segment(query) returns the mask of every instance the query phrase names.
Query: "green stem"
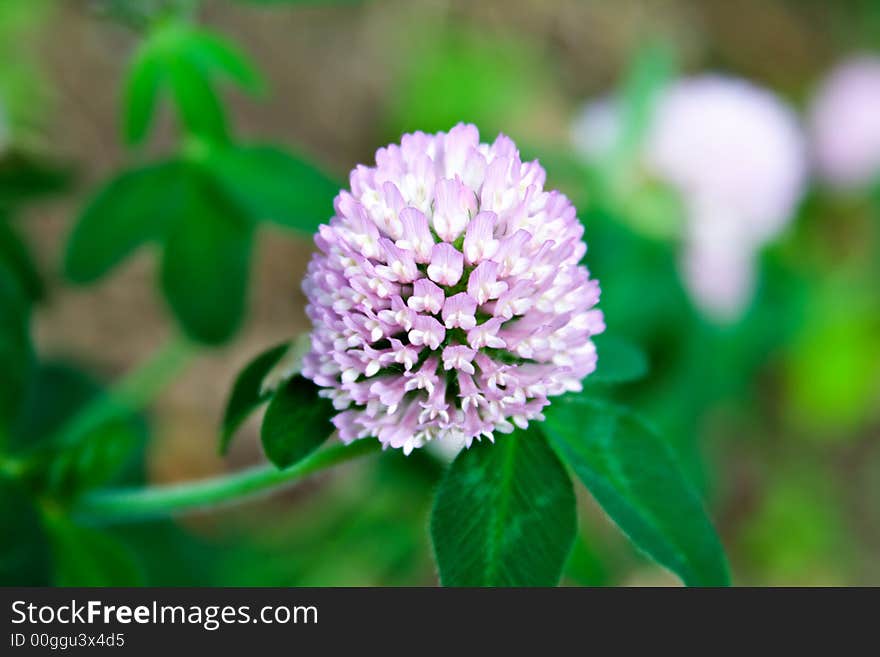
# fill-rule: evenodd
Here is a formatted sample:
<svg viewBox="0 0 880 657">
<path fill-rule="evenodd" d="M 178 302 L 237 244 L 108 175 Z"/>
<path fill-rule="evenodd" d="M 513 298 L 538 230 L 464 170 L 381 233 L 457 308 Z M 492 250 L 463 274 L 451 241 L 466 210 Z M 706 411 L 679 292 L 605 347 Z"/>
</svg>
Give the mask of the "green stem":
<svg viewBox="0 0 880 657">
<path fill-rule="evenodd" d="M 115 419 L 142 408 L 147 404 L 189 363 L 195 352 L 195 348 L 183 338 L 176 338 L 162 347 L 148 360 L 123 378 L 121 382 L 105 394 L 98 396 L 81 410 L 62 428 L 55 449 L 73 445 L 106 422 Z"/>
<path fill-rule="evenodd" d="M 337 444 L 313 454 L 289 468 L 282 470 L 270 465 L 251 468 L 234 474 L 188 483 L 138 489 L 124 489 L 97 491 L 84 495 L 74 509 L 74 513 L 85 520 L 103 523 L 128 522 L 206 509 L 235 502 L 291 484 L 313 473 L 379 450 L 382 444 L 375 440 L 359 440 L 349 445 Z"/>
</svg>

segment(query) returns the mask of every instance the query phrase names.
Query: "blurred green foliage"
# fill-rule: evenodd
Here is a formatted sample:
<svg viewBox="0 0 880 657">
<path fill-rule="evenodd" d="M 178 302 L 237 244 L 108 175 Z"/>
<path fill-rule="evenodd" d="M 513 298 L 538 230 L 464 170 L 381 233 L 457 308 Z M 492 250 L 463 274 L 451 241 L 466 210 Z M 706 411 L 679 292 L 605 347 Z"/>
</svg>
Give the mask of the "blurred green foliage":
<svg viewBox="0 0 880 657">
<path fill-rule="evenodd" d="M 73 442 L 65 441 L 64 427 L 104 394 L 100 385 L 84 372 L 65 364 L 50 362 L 30 365 L 18 382 L 20 403 L 3 425 L 2 457 L 0 461 L 0 518 L 5 526 L 15 528 L 0 547 L 0 571 L 3 583 L 72 585 L 87 583 L 97 585 L 133 585 L 142 580 L 134 576 L 133 555 L 104 532 L 77 526 L 64 510 L 82 491 L 121 480 L 132 482 L 143 481 L 142 459 L 147 433 L 145 421 L 132 414 L 112 418 L 98 424 Z"/>
<path fill-rule="evenodd" d="M 250 62 L 230 43 L 217 35 L 198 30 L 186 23 L 178 21 L 160 21 L 134 54 L 125 95 L 124 122 L 124 137 L 130 145 L 137 145 L 147 137 L 160 99 L 166 92 L 170 92 L 179 115 L 180 123 L 190 135 L 216 142 L 225 142 L 229 137 L 228 122 L 221 102 L 214 87 L 216 77 L 228 79 L 252 95 L 261 95 L 264 91 L 264 83 Z"/>
<path fill-rule="evenodd" d="M 792 344 L 787 374 L 792 416 L 807 434 L 818 438 L 843 439 L 855 437 L 860 427 L 880 419 L 877 401 L 880 396 L 880 380 L 877 375 L 877 365 L 880 361 L 880 301 L 877 297 L 875 284 L 858 279 L 851 281 L 830 281 L 815 290 L 809 314 Z"/>
<path fill-rule="evenodd" d="M 19 413 L 34 367 L 34 354 L 29 332 L 30 309 L 16 278 L 7 268 L 0 266 L 0 326 L 0 356 L 4 364 L 4 374 L 0 381 L 2 392 L 0 396 L 0 438 L 5 447 L 8 443 L 12 424 Z"/>
<path fill-rule="evenodd" d="M 141 144 L 148 136 L 160 99 L 168 91 L 178 113 L 182 142 L 177 154 L 168 160 L 124 171 L 98 191 L 80 215 L 68 244 L 64 267 L 70 280 L 83 284 L 98 280 L 145 242 L 158 242 L 162 249 L 160 286 L 169 305 L 185 333 L 196 341 L 214 345 L 227 341 L 240 326 L 246 314 L 254 232 L 257 221 L 269 221 L 310 234 L 329 213 L 338 186 L 318 168 L 276 146 L 247 145 L 234 143 L 222 103 L 214 87 L 215 77 L 227 78 L 252 94 L 261 94 L 265 86 L 252 64 L 228 40 L 178 19 L 160 18 L 146 36 L 134 56 L 128 75 L 124 111 L 124 137 L 132 147 Z"/>
<path fill-rule="evenodd" d="M 759 505 L 742 529 L 741 540 L 744 553 L 754 565 L 759 576 L 770 584 L 832 583 L 846 576 L 853 557 L 845 541 L 846 529 L 839 494 L 829 482 L 827 469 L 821 466 L 800 466 L 779 469 Z"/>
<path fill-rule="evenodd" d="M 484 135 L 491 135 L 534 120 L 535 114 L 540 112 L 542 99 L 552 92 L 552 82 L 547 78 L 548 68 L 545 58 L 525 41 L 482 31 L 432 25 L 418 32 L 418 40 L 402 67 L 397 87 L 389 98 L 385 116 L 387 138 L 394 139 L 401 133 L 419 130 L 430 133 L 448 129 L 463 119 L 476 124 Z"/>
<path fill-rule="evenodd" d="M 38 36 L 54 8 L 52 0 L 11 0 L 0 4 L 0 125 L 0 142 L 7 131 L 12 139 L 18 141 L 30 141 L 38 134 L 46 117 L 46 109 L 51 105 L 52 89 L 39 73 L 37 45 L 39 41 Z"/>
<path fill-rule="evenodd" d="M 30 494 L 19 486 L 9 481 L 0 479 L 0 519 L 5 527 L 14 529 L 16 531 L 4 531 L 0 537 L 0 579 L 4 586 L 44 586 L 50 584 L 50 557 L 48 540 L 41 522 L 40 515 Z"/>
</svg>

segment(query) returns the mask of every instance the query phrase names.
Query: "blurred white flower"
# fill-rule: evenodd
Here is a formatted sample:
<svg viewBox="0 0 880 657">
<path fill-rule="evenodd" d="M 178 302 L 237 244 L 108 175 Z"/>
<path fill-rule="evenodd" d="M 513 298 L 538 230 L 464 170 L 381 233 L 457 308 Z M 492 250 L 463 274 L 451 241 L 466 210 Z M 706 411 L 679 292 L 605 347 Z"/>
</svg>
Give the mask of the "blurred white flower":
<svg viewBox="0 0 880 657">
<path fill-rule="evenodd" d="M 571 136 L 575 149 L 589 161 L 596 162 L 610 155 L 620 136 L 621 121 L 618 104 L 613 96 L 607 96 L 598 100 L 588 103 L 576 118 L 573 124 Z"/>
<path fill-rule="evenodd" d="M 682 272 L 693 300 L 708 315 L 720 321 L 734 320 L 743 312 L 752 295 L 756 254 L 762 245 L 776 237 L 790 221 L 805 187 L 807 168 L 806 146 L 796 115 L 772 93 L 739 79 L 717 75 L 703 75 L 674 82 L 660 94 L 637 164 L 649 175 L 678 190 L 687 213 L 683 234 Z M 620 132 L 620 117 L 613 100 L 604 99 L 588 106 L 574 124 L 574 145 L 588 160 L 596 162 L 609 153 Z"/>
<path fill-rule="evenodd" d="M 815 163 L 820 177 L 833 186 L 843 189 L 859 188 L 874 182 L 880 175 L 880 56 L 856 56 L 838 65 L 821 84 L 812 102 L 810 114 L 810 127 Z"/>
<path fill-rule="evenodd" d="M 707 208 L 698 211 L 693 220 L 687 223 L 681 260 L 682 274 L 695 305 L 708 315 L 719 320 L 734 320 L 749 303 L 754 285 L 755 273 L 756 248 L 734 216 L 726 214 L 723 208 Z"/>
<path fill-rule="evenodd" d="M 680 190 L 689 208 L 693 209 L 701 221 L 713 218 L 700 215 L 706 210 L 723 209 L 755 243 L 764 242 L 776 236 L 786 226 L 803 191 L 806 176 L 805 145 L 796 115 L 770 92 L 738 79 L 713 75 L 707 75 L 681 81 L 671 86 L 659 101 L 646 148 L 646 163 L 651 170 Z"/>
</svg>

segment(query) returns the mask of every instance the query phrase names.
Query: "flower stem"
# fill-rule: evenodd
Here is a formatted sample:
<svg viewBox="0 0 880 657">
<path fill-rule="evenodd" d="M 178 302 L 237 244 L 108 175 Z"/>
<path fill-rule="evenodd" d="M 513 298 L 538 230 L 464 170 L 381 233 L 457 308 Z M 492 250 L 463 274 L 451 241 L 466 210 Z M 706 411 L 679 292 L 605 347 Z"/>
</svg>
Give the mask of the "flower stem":
<svg viewBox="0 0 880 657">
<path fill-rule="evenodd" d="M 271 465 L 254 467 L 238 473 L 187 483 L 137 489 L 124 489 L 97 491 L 85 494 L 74 508 L 74 513 L 85 520 L 101 523 L 123 523 L 211 508 L 236 502 L 289 485 L 313 473 L 379 450 L 382 444 L 375 440 L 359 440 L 351 444 L 337 444 L 315 453 L 287 469 L 281 470 Z"/>
<path fill-rule="evenodd" d="M 121 382 L 105 394 L 96 398 L 79 412 L 61 429 L 56 448 L 66 447 L 75 444 L 104 423 L 142 408 L 154 398 L 158 392 L 188 364 L 195 353 L 195 347 L 183 338 L 176 338 L 163 346 L 143 364 L 123 378 Z"/>
</svg>

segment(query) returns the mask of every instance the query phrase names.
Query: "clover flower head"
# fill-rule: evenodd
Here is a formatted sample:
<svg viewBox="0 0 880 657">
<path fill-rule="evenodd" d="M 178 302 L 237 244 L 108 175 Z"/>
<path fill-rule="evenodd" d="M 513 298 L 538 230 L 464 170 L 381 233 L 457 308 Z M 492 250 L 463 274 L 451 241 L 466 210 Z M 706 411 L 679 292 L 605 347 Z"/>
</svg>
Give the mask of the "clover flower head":
<svg viewBox="0 0 880 657">
<path fill-rule="evenodd" d="M 687 214 L 683 229 L 683 274 L 696 304 L 713 317 L 724 320 L 738 317 L 751 296 L 755 255 L 761 246 L 777 236 L 791 219 L 806 185 L 807 163 L 806 148 L 800 126 L 794 112 L 772 93 L 738 78 L 709 74 L 674 81 L 658 96 L 638 165 L 650 176 L 669 185 L 679 193 Z M 586 158 L 595 162 L 607 154 L 621 132 L 619 105 L 613 97 L 588 105 L 574 125 L 573 143 Z"/>
<path fill-rule="evenodd" d="M 810 126 L 815 162 L 820 176 L 834 187 L 849 189 L 862 187 L 875 181 L 880 174 L 880 86 L 880 57 L 863 55 L 854 57 L 837 66 L 820 86 L 811 105 Z"/>
<path fill-rule="evenodd" d="M 303 287 L 308 299 L 307 313 L 312 322 L 311 349 L 303 361 L 303 374 L 319 385 L 338 411 L 333 421 L 343 441 L 376 436 L 386 447 L 401 448 L 407 453 L 433 440 L 471 441 L 509 432 L 541 416 L 550 396 L 580 389 L 582 380 L 596 368 L 596 353 L 591 337 L 605 330 L 602 313 L 596 308 L 600 287 L 580 262 L 586 251 L 583 229 L 569 200 L 561 192 L 544 190 L 545 171 L 536 161 L 523 163 L 513 141 L 501 134 L 492 145 L 481 143 L 475 126 L 459 124 L 447 133 L 403 135 L 401 143 L 377 150 L 375 167 L 357 166 L 350 175 L 350 190 L 341 191 L 335 201 L 335 214 L 316 236 L 318 250 L 310 262 Z"/>
</svg>

